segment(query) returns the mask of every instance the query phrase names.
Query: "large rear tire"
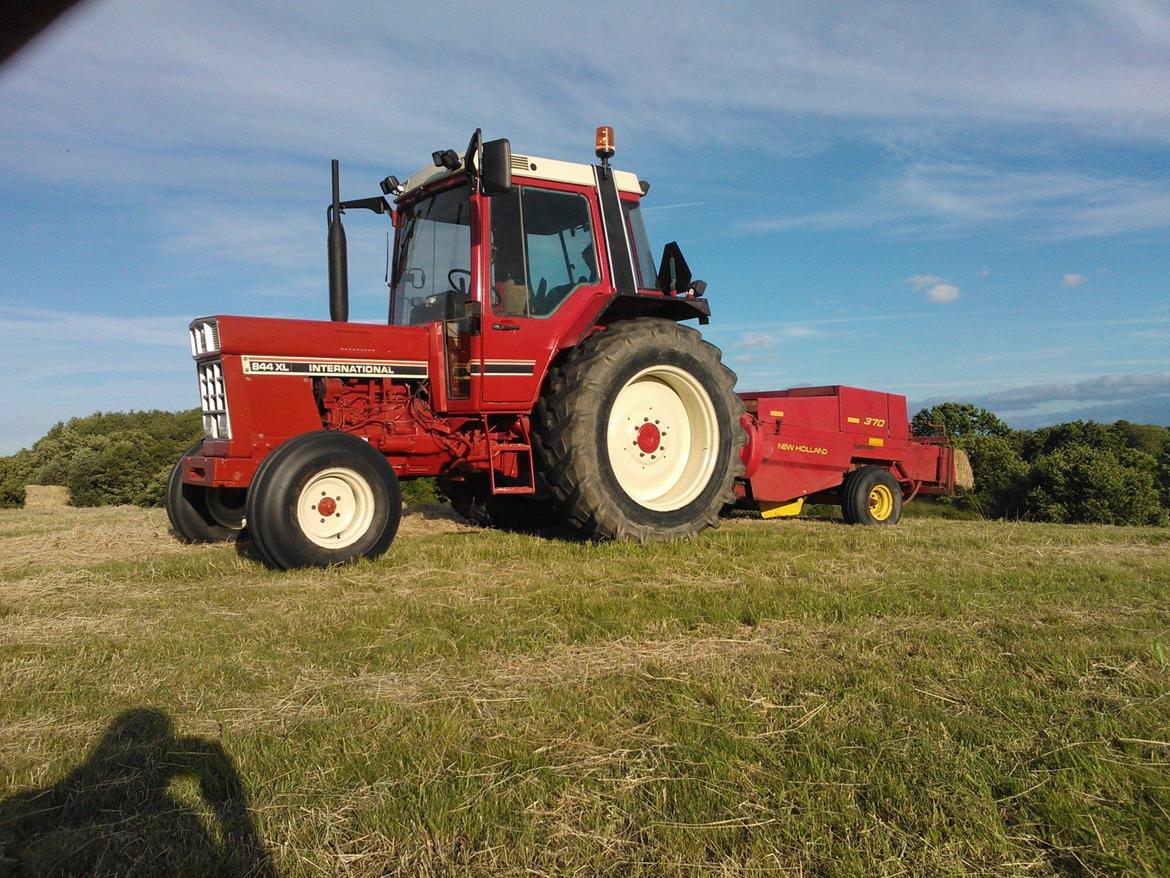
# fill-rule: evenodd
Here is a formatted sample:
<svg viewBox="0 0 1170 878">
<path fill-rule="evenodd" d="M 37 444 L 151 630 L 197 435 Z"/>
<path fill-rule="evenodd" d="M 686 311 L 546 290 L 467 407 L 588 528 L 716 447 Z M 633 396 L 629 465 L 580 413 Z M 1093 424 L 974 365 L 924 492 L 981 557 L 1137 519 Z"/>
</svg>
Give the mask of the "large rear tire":
<svg viewBox="0 0 1170 878">
<path fill-rule="evenodd" d="M 734 500 L 734 479 L 744 471 L 739 452 L 747 438 L 739 422 L 744 403 L 733 391 L 735 375 L 721 363 L 718 349 L 703 340 L 698 332 L 665 319 L 645 318 L 616 324 L 584 341 L 562 364 L 551 369 L 545 392 L 538 404 L 534 444 L 553 499 L 568 525 L 590 539 L 672 539 L 694 535 L 709 527 L 718 527 L 721 508 Z"/>
<path fill-rule="evenodd" d="M 248 494 L 247 511 L 248 528 L 261 558 L 271 566 L 283 569 L 341 564 L 361 558 L 376 558 L 386 551 L 394 539 L 401 517 L 401 497 L 397 477 L 384 457 L 364 441 L 348 434 L 325 431 L 300 435 L 276 448 L 259 467 Z"/>
<path fill-rule="evenodd" d="M 243 527 L 243 489 L 216 488 L 183 483 L 183 459 L 200 452 L 203 440 L 190 447 L 174 465 L 169 476 L 165 502 L 168 518 L 177 537 L 185 543 L 202 544 L 233 540 Z"/>
</svg>

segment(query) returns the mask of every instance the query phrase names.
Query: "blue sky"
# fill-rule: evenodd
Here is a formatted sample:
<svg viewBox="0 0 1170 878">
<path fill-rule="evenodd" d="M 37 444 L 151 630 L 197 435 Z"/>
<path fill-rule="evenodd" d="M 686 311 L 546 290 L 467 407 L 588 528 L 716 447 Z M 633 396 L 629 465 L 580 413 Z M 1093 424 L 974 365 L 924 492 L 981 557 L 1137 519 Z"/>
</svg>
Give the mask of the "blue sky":
<svg viewBox="0 0 1170 878">
<path fill-rule="evenodd" d="M 707 280 L 715 319 L 707 332 L 748 389 L 845 382 L 905 393 L 911 400 L 970 399 L 1024 426 L 1084 412 L 1170 421 L 1170 7 L 1154 2 L 856 3 L 331 4 L 315 10 L 277 3 L 179 4 L 92 0 L 71 12 L 0 71 L 0 365 L 7 378 L 0 454 L 29 444 L 57 420 L 101 410 L 192 407 L 197 401 L 184 330 L 189 318 L 218 312 L 325 318 L 324 206 L 329 198 L 328 159 L 341 158 L 343 198 L 370 195 L 387 172 L 405 177 L 439 148 L 461 148 L 476 125 L 525 153 L 589 162 L 595 125 L 616 127 L 619 165 L 653 182 L 646 215 L 655 247 L 677 238 L 697 275 Z M 350 214 L 352 317 L 372 321 L 385 317 L 384 228 L 373 215 Z"/>
</svg>

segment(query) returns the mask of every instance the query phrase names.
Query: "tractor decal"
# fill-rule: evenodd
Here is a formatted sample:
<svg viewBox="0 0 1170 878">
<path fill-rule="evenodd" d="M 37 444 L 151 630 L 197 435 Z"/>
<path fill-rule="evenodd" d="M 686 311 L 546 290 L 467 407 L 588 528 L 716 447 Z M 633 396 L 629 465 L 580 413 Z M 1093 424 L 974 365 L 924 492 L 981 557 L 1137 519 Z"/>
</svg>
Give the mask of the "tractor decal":
<svg viewBox="0 0 1170 878">
<path fill-rule="evenodd" d="M 488 360 L 484 362 L 482 369 L 479 363 L 472 363 L 470 367 L 471 374 L 476 375 L 482 374 L 496 376 L 533 376 L 535 369 L 535 361 L 521 361 L 517 362 Z"/>
<path fill-rule="evenodd" d="M 242 356 L 242 370 L 245 375 L 287 375 L 325 377 L 388 377 L 421 379 L 427 377 L 428 371 L 426 361 L 343 360 L 335 359 L 329 360 L 297 357 L 269 358 Z"/>
</svg>

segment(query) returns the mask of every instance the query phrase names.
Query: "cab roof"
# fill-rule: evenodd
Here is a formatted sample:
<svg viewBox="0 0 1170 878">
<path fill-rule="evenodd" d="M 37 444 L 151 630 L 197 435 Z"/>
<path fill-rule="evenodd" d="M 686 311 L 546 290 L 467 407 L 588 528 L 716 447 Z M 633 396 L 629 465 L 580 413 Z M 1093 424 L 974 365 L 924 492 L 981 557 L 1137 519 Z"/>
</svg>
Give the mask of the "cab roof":
<svg viewBox="0 0 1170 878">
<path fill-rule="evenodd" d="M 511 159 L 512 172 L 515 176 L 588 186 L 595 185 L 594 166 L 590 164 L 560 161 L 552 159 L 523 155 L 513 152 Z M 432 165 L 417 170 L 405 181 L 403 193 L 397 199 L 402 200 L 421 187 L 440 180 L 464 173 L 462 165 L 454 171 Z M 637 176 L 631 172 L 614 169 L 613 173 L 619 191 L 642 194 Z M 460 152 L 461 164 L 465 156 Z"/>
</svg>

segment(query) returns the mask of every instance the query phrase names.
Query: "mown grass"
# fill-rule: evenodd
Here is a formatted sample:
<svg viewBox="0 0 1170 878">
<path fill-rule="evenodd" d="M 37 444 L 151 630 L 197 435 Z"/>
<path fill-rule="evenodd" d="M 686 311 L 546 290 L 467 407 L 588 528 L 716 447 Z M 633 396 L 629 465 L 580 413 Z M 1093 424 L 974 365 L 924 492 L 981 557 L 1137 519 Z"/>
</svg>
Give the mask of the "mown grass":
<svg viewBox="0 0 1170 878">
<path fill-rule="evenodd" d="M 669 545 L 587 544 L 476 529 L 413 516 L 386 558 L 337 570 L 278 574 L 264 570 L 229 546 L 194 548 L 173 543 L 158 512 L 111 509 L 2 513 L 0 526 L 0 836 L 31 870 L 158 874 L 181 862 L 180 874 L 381 875 L 1166 875 L 1170 870 L 1170 530 L 912 519 L 891 530 L 850 528 L 831 521 L 732 521 L 694 541 Z"/>
</svg>

